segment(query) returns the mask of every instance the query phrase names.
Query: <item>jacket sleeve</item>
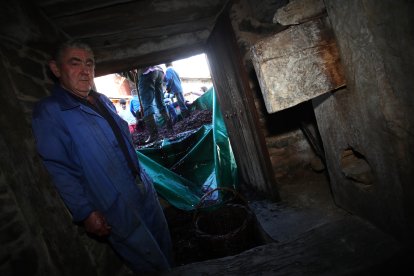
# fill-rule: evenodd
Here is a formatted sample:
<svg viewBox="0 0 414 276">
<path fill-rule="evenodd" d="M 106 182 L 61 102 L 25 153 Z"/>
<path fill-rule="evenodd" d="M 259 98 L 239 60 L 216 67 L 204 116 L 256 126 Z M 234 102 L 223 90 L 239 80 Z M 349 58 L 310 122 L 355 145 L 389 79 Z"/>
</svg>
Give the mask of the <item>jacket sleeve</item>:
<svg viewBox="0 0 414 276">
<path fill-rule="evenodd" d="M 170 93 L 171 93 L 172 84 L 173 80 L 173 76 L 172 75 L 171 70 L 167 69 L 165 74 L 164 77 L 164 82 L 166 87 L 166 91 Z"/>
<path fill-rule="evenodd" d="M 32 127 L 36 142 L 37 151 L 42 159 L 45 166 L 52 178 L 52 180 L 65 204 L 71 213 L 74 221 L 81 221 L 88 217 L 91 212 L 95 209 L 88 199 L 85 192 L 84 188 L 81 183 L 82 177 L 82 170 L 79 165 L 71 138 L 64 126 L 56 118 L 60 114 L 52 114 L 44 107 L 37 107 L 33 114 Z"/>
</svg>

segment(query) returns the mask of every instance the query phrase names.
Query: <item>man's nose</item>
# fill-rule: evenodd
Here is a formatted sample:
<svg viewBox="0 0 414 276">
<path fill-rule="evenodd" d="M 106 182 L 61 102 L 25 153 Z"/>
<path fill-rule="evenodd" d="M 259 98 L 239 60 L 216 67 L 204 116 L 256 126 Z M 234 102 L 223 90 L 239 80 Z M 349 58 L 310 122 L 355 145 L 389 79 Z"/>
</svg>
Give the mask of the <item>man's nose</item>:
<svg viewBox="0 0 414 276">
<path fill-rule="evenodd" d="M 87 64 L 83 63 L 82 66 L 82 73 L 87 74 L 91 74 L 93 71 L 93 66 L 91 66 Z"/>
</svg>

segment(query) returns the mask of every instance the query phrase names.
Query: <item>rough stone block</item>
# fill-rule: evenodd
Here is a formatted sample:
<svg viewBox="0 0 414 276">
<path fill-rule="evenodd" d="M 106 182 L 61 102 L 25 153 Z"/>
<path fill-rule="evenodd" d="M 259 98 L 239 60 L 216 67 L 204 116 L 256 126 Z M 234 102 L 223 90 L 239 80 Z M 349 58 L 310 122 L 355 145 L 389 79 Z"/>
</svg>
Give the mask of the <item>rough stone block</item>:
<svg viewBox="0 0 414 276">
<path fill-rule="evenodd" d="M 345 80 L 343 70 L 341 65 L 337 46 L 333 34 L 326 21 L 322 19 L 318 19 L 299 25 L 292 26 L 286 30 L 277 34 L 259 41 L 251 47 L 251 54 L 253 63 L 261 88 L 267 111 L 273 113 L 288 108 L 345 85 Z"/>
</svg>

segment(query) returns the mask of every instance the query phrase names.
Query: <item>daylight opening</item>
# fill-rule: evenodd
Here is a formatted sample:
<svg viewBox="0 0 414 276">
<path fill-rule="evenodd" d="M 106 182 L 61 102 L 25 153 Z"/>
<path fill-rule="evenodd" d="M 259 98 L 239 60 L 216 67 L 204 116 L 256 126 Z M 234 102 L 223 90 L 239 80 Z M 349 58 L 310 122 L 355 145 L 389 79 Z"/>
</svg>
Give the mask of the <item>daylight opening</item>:
<svg viewBox="0 0 414 276">
<path fill-rule="evenodd" d="M 182 264 L 235 254 L 262 243 L 260 239 L 255 221 L 248 210 L 247 203 L 236 196 L 237 176 L 237 168 L 221 112 L 215 97 L 215 93 L 206 55 L 202 54 L 156 66 L 116 73 L 96 78 L 95 83 L 97 91 L 106 94 L 114 104 L 118 113 L 128 124 L 132 139 L 135 146 L 140 164 L 150 177 L 159 196 L 170 228 L 175 258 L 178 263 Z M 215 209 L 218 215 L 211 216 L 209 208 Z M 213 244 L 215 251 L 208 250 L 204 246 Z M 177 83 L 181 87 L 182 95 L 177 87 Z M 160 106 L 158 96 L 163 100 Z"/>
</svg>

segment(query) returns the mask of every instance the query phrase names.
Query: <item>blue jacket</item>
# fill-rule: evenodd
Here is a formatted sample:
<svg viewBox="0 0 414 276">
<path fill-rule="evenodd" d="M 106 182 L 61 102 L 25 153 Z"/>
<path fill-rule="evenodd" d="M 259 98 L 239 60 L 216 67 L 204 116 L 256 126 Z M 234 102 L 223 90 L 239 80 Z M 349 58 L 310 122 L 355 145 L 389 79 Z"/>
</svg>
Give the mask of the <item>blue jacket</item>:
<svg viewBox="0 0 414 276">
<path fill-rule="evenodd" d="M 108 224 L 112 227 L 109 240 L 116 251 L 127 260 L 131 268 L 136 272 L 155 271 L 169 268 L 168 260 L 171 243 L 166 222 L 151 182 L 143 170 L 139 171 L 142 181 L 137 180 L 129 168 L 125 157 L 111 128 L 106 120 L 87 105 L 76 100 L 60 86 L 56 84 L 51 95 L 38 102 L 34 108 L 32 125 L 38 151 L 58 190 L 63 200 L 70 211 L 75 221 L 82 221 L 94 210 L 101 211 L 106 217 Z M 138 159 L 131 140 L 127 123 L 119 117 L 113 104 L 106 96 L 99 94 L 99 99 L 106 107 L 120 128 L 133 162 L 138 168 Z"/>
<path fill-rule="evenodd" d="M 141 204 L 144 200 L 145 194 L 141 190 L 153 190 L 152 185 L 146 175 L 141 171 L 142 184 L 136 185 L 135 177 L 129 168 L 123 153 L 120 149 L 116 138 L 107 121 L 92 109 L 76 100 L 57 84 L 52 91 L 52 95 L 40 101 L 34 108 L 32 125 L 37 145 L 37 149 L 63 200 L 70 211 L 75 221 L 83 221 L 93 210 L 99 210 L 105 215 L 108 222 L 112 227 L 111 238 L 122 240 L 129 236 L 138 226 L 147 227 L 145 223 L 147 211 Z M 116 122 L 120 127 L 130 155 L 139 168 L 137 156 L 130 137 L 127 123 L 119 117 L 113 104 L 106 96 L 100 94 L 99 98 L 109 110 Z"/>
<path fill-rule="evenodd" d="M 178 74 L 172 67 L 168 67 L 166 70 L 166 72 L 164 78 L 164 84 L 165 82 L 167 92 L 170 93 L 174 94 L 174 95 L 178 93 L 183 93 L 183 91 L 180 78 Z"/>
<path fill-rule="evenodd" d="M 140 109 L 140 104 L 138 96 L 133 96 L 130 102 L 130 112 L 135 116 L 133 117 L 138 117 L 136 116 L 140 114 L 136 114 Z"/>
</svg>

